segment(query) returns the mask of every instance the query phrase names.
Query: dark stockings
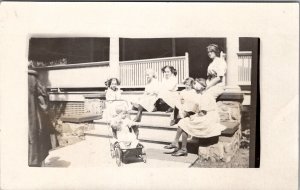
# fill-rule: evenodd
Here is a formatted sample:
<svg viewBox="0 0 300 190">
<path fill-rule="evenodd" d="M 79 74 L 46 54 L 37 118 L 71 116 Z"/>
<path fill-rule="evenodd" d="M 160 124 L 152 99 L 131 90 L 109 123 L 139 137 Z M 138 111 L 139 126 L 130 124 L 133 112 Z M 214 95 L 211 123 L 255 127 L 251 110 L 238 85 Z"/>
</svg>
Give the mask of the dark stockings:
<svg viewBox="0 0 300 190">
<path fill-rule="evenodd" d="M 179 112 L 178 108 L 176 106 L 174 109 L 174 118 L 172 119 L 176 120 L 177 120 L 177 119 Z"/>
<path fill-rule="evenodd" d="M 144 109 L 140 104 L 137 109 L 138 109 L 137 115 L 136 116 L 134 120 L 136 122 L 140 122 L 141 121 L 142 113 Z"/>
</svg>

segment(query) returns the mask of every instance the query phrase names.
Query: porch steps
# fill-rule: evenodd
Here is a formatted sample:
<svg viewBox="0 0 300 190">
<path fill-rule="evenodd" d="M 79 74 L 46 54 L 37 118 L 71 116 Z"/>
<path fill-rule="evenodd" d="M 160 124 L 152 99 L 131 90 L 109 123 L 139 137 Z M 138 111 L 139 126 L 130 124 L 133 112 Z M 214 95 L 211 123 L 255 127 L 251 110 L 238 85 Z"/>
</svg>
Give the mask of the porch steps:
<svg viewBox="0 0 300 190">
<path fill-rule="evenodd" d="M 143 112 L 142 118 L 140 124 L 140 125 L 145 126 L 150 126 L 148 127 L 154 126 L 158 126 L 168 128 L 170 128 L 169 124 L 171 119 L 171 115 L 170 113 L 160 112 Z M 103 119 L 97 119 L 99 120 L 94 120 L 96 123 L 101 124 L 105 124 L 108 122 Z M 134 119 L 137 113 L 137 111 L 130 111 L 131 120 L 132 119 Z"/>
<path fill-rule="evenodd" d="M 139 140 L 142 142 L 147 142 L 159 144 L 168 144 L 174 139 L 176 132 L 175 130 L 157 130 L 154 128 L 145 128 L 142 126 L 140 126 L 139 129 Z M 109 129 L 107 125 L 102 125 L 96 124 L 96 126 L 94 130 L 89 131 L 85 132 L 85 135 L 88 136 L 92 136 L 106 138 L 110 138 L 110 134 Z"/>
<path fill-rule="evenodd" d="M 169 125 L 170 121 L 170 115 L 169 113 L 161 112 L 154 112 L 152 113 L 147 112 L 143 113 L 142 121 L 140 122 L 139 129 L 139 140 L 142 142 L 146 142 L 162 144 L 169 144 L 174 138 L 176 133 L 177 127 L 175 126 L 171 126 Z M 105 120 L 101 119 L 94 121 L 95 126 L 95 130 L 85 132 L 85 135 L 90 136 L 106 137 L 107 139 L 109 133 L 107 123 Z M 136 111 L 133 111 L 129 114 L 131 114 L 131 118 L 134 118 Z"/>
<path fill-rule="evenodd" d="M 155 112 L 153 113 L 145 112 L 140 123 L 139 128 L 140 133 L 139 134 L 139 139 L 143 142 L 149 142 L 163 144 L 167 144 L 171 142 L 174 138 L 176 134 L 177 126 L 169 126 L 170 120 L 170 114 L 162 112 Z M 109 128 L 106 121 L 100 119 L 94 121 L 95 126 L 95 130 L 85 132 L 85 135 L 92 136 L 96 136 L 109 138 Z M 230 121 L 225 121 L 220 123 L 224 125 L 228 128 L 223 131 L 221 136 L 232 136 L 238 128 L 238 123 Z M 136 112 L 132 112 L 133 116 Z M 190 142 L 194 141 L 192 139 Z"/>
</svg>

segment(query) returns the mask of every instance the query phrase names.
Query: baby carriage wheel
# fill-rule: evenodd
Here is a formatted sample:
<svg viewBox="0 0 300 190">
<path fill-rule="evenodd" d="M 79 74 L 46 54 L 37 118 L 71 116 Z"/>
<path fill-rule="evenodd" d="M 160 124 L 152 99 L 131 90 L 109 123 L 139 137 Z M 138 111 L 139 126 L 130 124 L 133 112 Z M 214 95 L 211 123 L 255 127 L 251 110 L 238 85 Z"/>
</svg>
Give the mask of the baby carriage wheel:
<svg viewBox="0 0 300 190">
<path fill-rule="evenodd" d="M 120 167 L 122 164 L 122 152 L 120 148 L 121 147 L 116 147 L 115 150 L 116 164 Z"/>
<path fill-rule="evenodd" d="M 116 157 L 115 156 L 115 149 L 113 144 L 110 144 L 110 153 L 112 158 Z"/>
<path fill-rule="evenodd" d="M 142 159 L 145 164 L 147 162 L 147 158 L 146 153 L 143 153 L 141 156 Z"/>
</svg>

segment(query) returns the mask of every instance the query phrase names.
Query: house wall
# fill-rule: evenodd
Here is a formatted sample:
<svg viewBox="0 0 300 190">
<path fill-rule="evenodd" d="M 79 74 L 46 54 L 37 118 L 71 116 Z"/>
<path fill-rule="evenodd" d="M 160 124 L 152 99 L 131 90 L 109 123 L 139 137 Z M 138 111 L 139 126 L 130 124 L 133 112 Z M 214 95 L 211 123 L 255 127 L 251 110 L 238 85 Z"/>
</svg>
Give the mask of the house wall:
<svg viewBox="0 0 300 190">
<path fill-rule="evenodd" d="M 109 77 L 110 71 L 110 67 L 108 66 L 94 66 L 96 67 L 76 68 L 61 69 L 55 70 L 49 70 L 39 71 L 39 75 L 42 82 L 42 83 L 48 87 L 57 88 L 69 87 L 70 88 L 77 88 L 83 87 L 87 88 L 92 87 L 105 87 L 104 83 Z"/>
</svg>

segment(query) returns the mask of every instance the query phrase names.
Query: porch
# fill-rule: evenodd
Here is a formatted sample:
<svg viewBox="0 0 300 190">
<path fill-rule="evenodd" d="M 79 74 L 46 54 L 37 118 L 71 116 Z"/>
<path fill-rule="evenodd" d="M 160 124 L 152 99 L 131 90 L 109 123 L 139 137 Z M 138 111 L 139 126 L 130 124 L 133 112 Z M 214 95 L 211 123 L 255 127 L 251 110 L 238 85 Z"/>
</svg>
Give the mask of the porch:
<svg viewBox="0 0 300 190">
<path fill-rule="evenodd" d="M 190 67 L 189 60 L 189 54 L 186 52 L 184 56 L 177 56 L 160 58 L 119 61 L 117 43 L 115 43 L 119 40 L 111 38 L 110 55 L 110 61 L 82 63 L 71 65 L 62 64 L 43 67 L 35 67 L 40 73 L 42 82 L 47 85 L 49 92 L 49 99 L 54 104 L 63 105 L 63 109 L 61 119 L 65 122 L 77 122 L 81 123 L 90 120 L 94 120 L 95 129 L 84 133 L 86 137 L 98 137 L 107 138 L 106 121 L 96 118 L 102 114 L 98 112 L 103 106 L 102 100 L 105 96 L 104 91 L 104 81 L 111 77 L 118 77 L 121 81 L 121 87 L 124 91 L 122 95 L 125 100 L 137 99 L 143 92 L 146 83 L 144 71 L 148 68 L 154 69 L 160 81 L 163 76 L 161 68 L 166 65 L 170 65 L 176 68 L 178 72 L 177 78 L 179 86 L 184 87 L 180 84 L 184 79 L 190 75 L 190 70 L 194 69 Z M 228 70 L 226 78 L 226 91 L 218 98 L 227 101 L 239 101 L 245 106 L 250 105 L 250 93 L 245 91 L 241 91 L 241 86 L 249 86 L 251 83 L 251 52 L 242 52 L 234 53 L 230 50 L 224 57 L 228 64 Z M 169 143 L 174 137 L 177 129 L 169 126 L 170 115 L 162 112 L 155 113 L 145 113 L 142 121 L 140 127 L 141 134 L 140 139 L 142 142 L 156 145 Z M 231 147 L 237 143 L 235 139 L 240 138 L 241 132 L 240 122 L 238 125 L 231 125 L 233 117 L 229 113 L 224 115 L 230 122 L 226 124 L 228 127 L 230 139 L 226 138 L 227 132 L 223 134 L 225 141 L 229 141 Z M 198 145 L 191 141 L 190 144 L 190 152 L 198 153 Z M 232 40 L 228 40 L 230 45 Z M 231 160 L 233 155 L 229 155 Z M 135 111 L 130 114 L 134 115 Z M 238 150 L 235 148 L 234 152 Z"/>
</svg>

